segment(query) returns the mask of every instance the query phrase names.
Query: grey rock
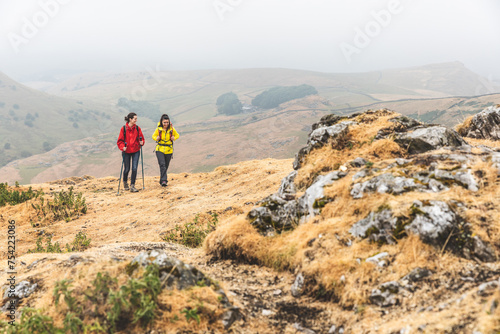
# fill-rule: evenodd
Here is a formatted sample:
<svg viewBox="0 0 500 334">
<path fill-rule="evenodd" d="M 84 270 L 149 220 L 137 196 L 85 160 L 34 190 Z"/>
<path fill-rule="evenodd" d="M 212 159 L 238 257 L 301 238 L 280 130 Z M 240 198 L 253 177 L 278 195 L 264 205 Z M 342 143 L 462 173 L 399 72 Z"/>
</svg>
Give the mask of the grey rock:
<svg viewBox="0 0 500 334">
<path fill-rule="evenodd" d="M 30 296 L 36 289 L 38 285 L 34 282 L 33 284 L 28 281 L 22 281 L 15 285 L 14 291 L 10 291 L 10 286 L 5 290 L 3 298 L 5 299 L 9 298 L 9 294 L 10 294 L 14 295 L 10 298 L 13 298 L 22 299 Z"/>
<path fill-rule="evenodd" d="M 368 162 L 369 161 L 363 158 L 359 157 L 350 162 L 350 165 L 354 167 L 361 167 L 365 166 Z"/>
<path fill-rule="evenodd" d="M 251 224 L 262 234 L 268 236 L 285 231 L 294 229 L 298 224 L 303 223 L 314 216 L 319 214 L 323 206 L 331 200 L 324 197 L 324 187 L 345 176 L 347 173 L 338 171 L 334 171 L 326 175 L 320 175 L 299 199 L 295 200 L 292 194 L 295 190 L 293 183 L 296 173 L 295 171 L 284 179 L 278 193 L 269 196 L 258 202 L 261 206 L 251 210 L 247 216 Z"/>
<path fill-rule="evenodd" d="M 137 264 L 143 267 L 153 264 L 158 266 L 160 274 L 160 280 L 162 283 L 162 288 L 175 288 L 181 290 L 196 286 L 202 283 L 215 289 L 215 291 L 219 296 L 220 302 L 225 309 L 221 319 L 222 324 L 226 330 L 236 321 L 241 317 L 239 308 L 232 305 L 229 301 L 224 291 L 220 289 L 219 285 L 193 266 L 186 264 L 180 260 L 169 256 L 161 249 L 155 249 L 142 252 L 133 259 L 130 264 L 132 268 Z"/>
<path fill-rule="evenodd" d="M 471 121 L 468 127 L 460 129 L 460 134 L 465 137 L 468 137 L 481 139 L 500 140 L 500 106 L 499 105 L 495 106 L 490 106 L 474 116 Z"/>
<path fill-rule="evenodd" d="M 176 288 L 180 290 L 196 286 L 201 282 L 208 286 L 214 284 L 211 279 L 206 276 L 195 267 L 185 263 L 178 259 L 168 256 L 163 249 L 153 249 L 155 250 L 146 251 L 139 254 L 132 260 L 131 265 L 138 264 L 144 267 L 151 264 L 155 264 L 159 267 L 160 273 L 160 279 L 163 283 L 163 287 Z"/>
<path fill-rule="evenodd" d="M 403 276 L 403 280 L 406 280 L 410 282 L 417 282 L 422 280 L 423 279 L 432 275 L 432 272 L 426 268 L 423 268 L 417 267 L 404 277 Z"/>
<path fill-rule="evenodd" d="M 336 124 L 328 126 L 321 126 L 313 125 L 313 131 L 309 135 L 308 139 L 307 146 L 300 149 L 296 156 L 292 167 L 296 170 L 302 166 L 306 155 L 308 154 L 314 149 L 320 148 L 326 144 L 332 139 L 344 136 L 348 133 L 348 126 L 357 123 L 350 121 L 343 121 L 343 122 Z"/>
<path fill-rule="evenodd" d="M 282 179 L 282 181 L 279 189 L 277 195 L 283 198 L 284 199 L 293 199 L 296 192 L 296 188 L 294 182 L 295 179 L 298 173 L 297 171 L 292 171 L 289 175 Z"/>
<path fill-rule="evenodd" d="M 370 175 L 371 174 L 371 170 L 367 168 L 365 168 L 355 174 L 352 178 L 353 181 L 357 180 L 355 179 L 363 178 Z"/>
<path fill-rule="evenodd" d="M 365 218 L 354 224 L 349 231 L 353 236 L 361 238 L 369 237 L 371 241 L 392 244 L 396 243 L 391 233 L 396 226 L 397 218 L 393 216 L 392 211 L 387 209 L 381 211 L 376 213 L 372 212 Z"/>
<path fill-rule="evenodd" d="M 414 160 L 410 159 L 396 158 L 395 160 L 397 164 L 397 165 L 402 166 L 410 163 Z"/>
<path fill-rule="evenodd" d="M 344 122 L 327 127 L 322 127 L 312 131 L 313 132 L 309 135 L 308 144 L 311 148 L 319 148 L 326 144 L 330 139 L 346 135 L 348 132 L 348 126 L 353 122 Z"/>
<path fill-rule="evenodd" d="M 264 309 L 262 311 L 262 315 L 265 316 L 270 316 L 274 314 L 275 313 L 270 310 Z"/>
<path fill-rule="evenodd" d="M 348 174 L 344 172 L 335 171 L 326 175 L 322 175 L 318 176 L 314 183 L 308 188 L 303 196 L 298 200 L 298 204 L 301 209 L 300 211 L 307 214 L 301 218 L 301 222 L 304 222 L 316 215 L 320 213 L 320 209 L 329 201 L 324 196 L 324 187 L 331 184 L 335 181 Z"/>
<path fill-rule="evenodd" d="M 401 287 L 397 281 L 392 281 L 383 284 L 377 289 L 372 290 L 369 300 L 374 304 L 383 307 L 394 306 L 398 304 L 400 300 L 396 297 Z"/>
<path fill-rule="evenodd" d="M 447 128 L 442 126 L 432 126 L 426 127 L 418 128 L 410 132 L 401 133 L 396 135 L 394 139 L 395 142 L 411 154 L 423 153 L 428 151 L 450 146 L 453 147 L 459 147 L 467 144 L 456 131 Z"/>
<path fill-rule="evenodd" d="M 223 313 L 221 321 L 223 325 L 226 330 L 230 328 L 232 324 L 240 319 L 241 319 L 241 313 L 238 307 L 230 307 Z"/>
<path fill-rule="evenodd" d="M 379 267 L 384 267 L 388 265 L 388 261 L 385 258 L 389 255 L 387 252 L 383 252 L 368 258 L 367 257 L 366 261 L 374 264 L 378 266 Z"/>
<path fill-rule="evenodd" d="M 298 225 L 300 217 L 304 214 L 304 210 L 301 211 L 296 200 L 292 200 L 288 201 L 284 199 L 276 194 L 274 194 L 258 202 L 263 206 L 252 209 L 247 216 L 250 221 L 251 225 L 255 227 L 262 235 L 274 235 L 275 232 L 281 233 L 281 232 L 293 229 Z"/>
<path fill-rule="evenodd" d="M 301 272 L 296 277 L 295 281 L 294 282 L 291 287 L 291 290 L 292 296 L 296 297 L 296 298 L 301 296 L 303 292 L 304 288 L 304 277 Z"/>
<path fill-rule="evenodd" d="M 345 331 L 343 326 L 338 326 L 338 327 L 335 325 L 331 325 L 333 326 L 329 329 L 328 334 L 344 334 L 344 330 Z"/>
<path fill-rule="evenodd" d="M 298 323 L 294 323 L 293 326 L 297 331 L 302 333 L 309 334 L 314 334 L 316 333 L 312 330 L 308 329 L 304 327 L 300 324 Z"/>
<path fill-rule="evenodd" d="M 487 296 L 491 294 L 499 288 L 500 284 L 499 280 L 495 280 L 493 281 L 487 282 L 480 285 L 478 288 L 477 294 L 480 296 Z"/>
<path fill-rule="evenodd" d="M 467 189 L 472 191 L 475 192 L 479 190 L 478 184 L 475 179 L 472 175 L 470 170 L 466 171 L 461 171 L 457 172 L 454 176 L 454 180 L 464 185 Z"/>
<path fill-rule="evenodd" d="M 420 202 L 416 201 L 413 206 L 422 213 L 417 214 L 413 220 L 405 229 L 410 231 L 420 236 L 423 241 L 432 244 L 440 244 L 440 242 L 443 238 L 447 238 L 454 226 L 458 225 L 459 217 L 445 202 L 439 201 L 430 201 L 430 205 L 425 206 Z"/>
<path fill-rule="evenodd" d="M 368 192 L 389 193 L 397 195 L 406 192 L 411 191 L 417 188 L 426 188 L 418 184 L 412 178 L 398 177 L 393 176 L 391 173 L 385 173 L 374 177 L 364 182 L 354 184 L 351 190 L 351 194 L 353 198 L 358 199 L 363 197 L 363 193 Z"/>
<path fill-rule="evenodd" d="M 484 262 L 495 262 L 497 259 L 495 252 L 491 246 L 491 245 L 487 244 L 483 241 L 477 236 L 472 237 L 473 243 L 473 256 Z"/>
<path fill-rule="evenodd" d="M 395 133 L 403 133 L 408 131 L 414 128 L 422 125 L 422 123 L 416 120 L 406 116 L 399 116 L 391 119 L 388 121 L 395 123 L 395 126 L 391 128 L 387 128 L 379 130 L 375 138 L 377 140 L 385 138 Z"/>
</svg>

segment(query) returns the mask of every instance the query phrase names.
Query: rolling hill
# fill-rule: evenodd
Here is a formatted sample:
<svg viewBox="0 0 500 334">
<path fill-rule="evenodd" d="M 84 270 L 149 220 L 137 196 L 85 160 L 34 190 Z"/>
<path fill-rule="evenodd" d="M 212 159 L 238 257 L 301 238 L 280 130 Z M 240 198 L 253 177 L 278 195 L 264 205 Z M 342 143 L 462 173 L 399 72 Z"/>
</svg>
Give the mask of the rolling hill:
<svg viewBox="0 0 500 334">
<path fill-rule="evenodd" d="M 64 97 L 59 97 L 38 91 L 25 86 L 0 73 L 0 133 L 0 167 L 11 161 L 48 151 L 62 143 L 96 135 L 106 132 L 120 124 L 119 120 L 120 116 L 116 107 L 110 107 L 98 102 L 78 100 Z"/>
</svg>

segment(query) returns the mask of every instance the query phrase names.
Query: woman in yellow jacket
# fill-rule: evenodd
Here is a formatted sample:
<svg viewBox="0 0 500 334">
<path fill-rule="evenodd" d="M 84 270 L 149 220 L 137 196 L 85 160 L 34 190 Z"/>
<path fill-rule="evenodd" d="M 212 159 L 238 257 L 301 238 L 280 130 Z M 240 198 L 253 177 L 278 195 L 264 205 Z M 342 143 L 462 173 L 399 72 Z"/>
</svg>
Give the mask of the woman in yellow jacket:
<svg viewBox="0 0 500 334">
<path fill-rule="evenodd" d="M 152 137 L 157 143 L 155 150 L 156 155 L 160 169 L 160 184 L 165 187 L 168 182 L 167 172 L 169 165 L 171 159 L 173 154 L 173 142 L 179 138 L 179 135 L 171 123 L 168 114 L 163 114 L 154 133 Z"/>
</svg>

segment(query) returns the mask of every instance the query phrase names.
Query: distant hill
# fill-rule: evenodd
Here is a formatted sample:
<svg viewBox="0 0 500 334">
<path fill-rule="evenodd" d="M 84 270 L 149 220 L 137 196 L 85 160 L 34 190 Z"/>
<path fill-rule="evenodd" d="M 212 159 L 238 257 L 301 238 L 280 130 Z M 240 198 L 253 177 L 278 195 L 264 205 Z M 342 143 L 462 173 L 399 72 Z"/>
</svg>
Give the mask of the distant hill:
<svg viewBox="0 0 500 334">
<path fill-rule="evenodd" d="M 87 100 L 53 96 L 27 87 L 13 80 L 4 74 L 0 72 L 0 134 L 0 167 L 14 160 L 45 152 L 63 143 L 87 137 L 93 137 L 104 132 L 108 132 L 123 123 L 123 117 L 115 106 L 107 106 L 100 102 Z"/>
<path fill-rule="evenodd" d="M 250 104 L 252 99 L 267 89 L 277 86 L 290 86 L 306 84 L 315 87 L 320 95 L 328 99 L 338 108 L 357 107 L 381 101 L 430 98 L 453 96 L 471 96 L 485 93 L 482 88 L 487 80 L 469 70 L 460 62 L 451 62 L 410 68 L 396 69 L 364 73 L 325 73 L 300 70 L 272 68 L 268 69 L 205 70 L 193 71 L 161 71 L 161 69 L 149 69 L 142 72 L 124 73 L 91 73 L 74 76 L 48 89 L 47 93 L 79 99 L 89 99 L 102 102 L 109 105 L 117 103 L 119 98 L 125 97 L 131 100 L 142 100 L 159 105 L 161 111 L 175 117 L 177 122 L 208 119 L 217 114 L 215 103 L 217 97 L 230 91 L 236 93 L 242 102 Z M 500 92 L 500 87 L 492 86 L 493 92 Z"/>
</svg>

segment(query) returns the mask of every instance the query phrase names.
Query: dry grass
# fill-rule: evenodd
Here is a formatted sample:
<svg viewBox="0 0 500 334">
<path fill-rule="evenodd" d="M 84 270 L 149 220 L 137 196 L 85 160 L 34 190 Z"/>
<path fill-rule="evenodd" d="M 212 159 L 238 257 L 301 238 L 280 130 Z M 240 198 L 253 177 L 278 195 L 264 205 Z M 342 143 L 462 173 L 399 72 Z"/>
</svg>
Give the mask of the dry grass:
<svg viewBox="0 0 500 334">
<path fill-rule="evenodd" d="M 472 120 L 474 116 L 469 116 L 460 124 L 456 125 L 455 129 L 460 135 L 464 136 L 469 128 L 471 124 Z"/>
</svg>

